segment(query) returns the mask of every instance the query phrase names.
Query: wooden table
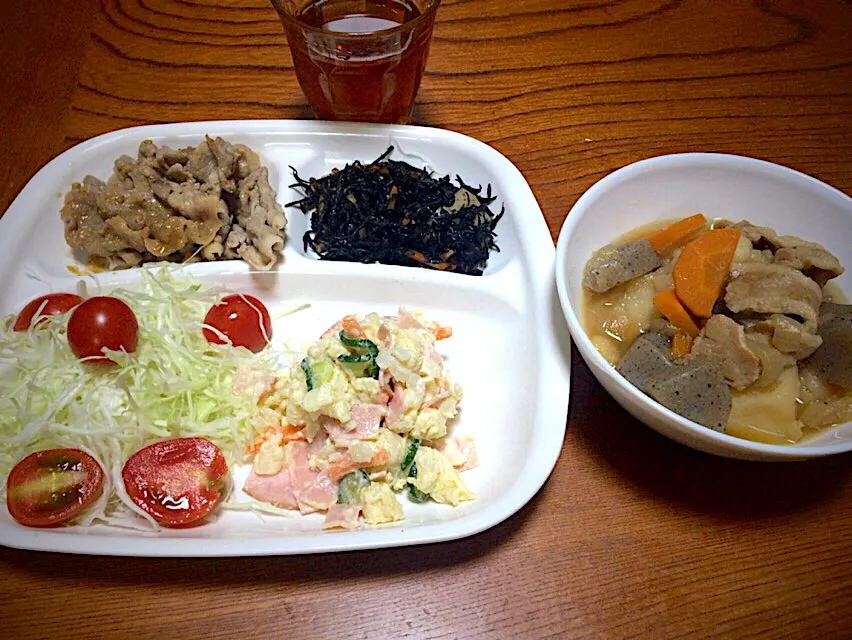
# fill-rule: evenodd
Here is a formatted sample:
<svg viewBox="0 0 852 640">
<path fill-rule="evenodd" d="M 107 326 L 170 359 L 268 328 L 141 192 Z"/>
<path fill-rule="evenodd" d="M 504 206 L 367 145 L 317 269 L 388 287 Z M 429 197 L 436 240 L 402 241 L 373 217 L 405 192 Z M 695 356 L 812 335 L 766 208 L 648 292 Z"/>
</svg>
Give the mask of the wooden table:
<svg viewBox="0 0 852 640">
<path fill-rule="evenodd" d="M 468 539 L 422 547 L 305 557 L 163 560 L 80 557 L 0 550 L 0 638 L 486 638 L 651 637 L 849 638 L 852 634 L 852 468 L 849 455 L 809 463 L 761 464 L 724 460 L 675 445 L 633 420 L 607 396 L 575 353 L 568 430 L 560 460 L 546 485 L 530 504 L 506 522 Z M 414 118 L 416 123 L 452 129 L 488 142 L 515 162 L 531 183 L 554 237 L 575 199 L 597 180 L 625 163 L 660 154 L 696 150 L 738 153 L 787 164 L 852 194 L 852 4 L 847 0 L 610 0 L 446 0 L 439 13 L 431 54 Z M 65 148 L 103 132 L 143 123 L 236 118 L 310 118 L 277 17 L 264 0 L 57 0 L 5 3 L 1 24 L 0 212 L 40 166 Z"/>
</svg>

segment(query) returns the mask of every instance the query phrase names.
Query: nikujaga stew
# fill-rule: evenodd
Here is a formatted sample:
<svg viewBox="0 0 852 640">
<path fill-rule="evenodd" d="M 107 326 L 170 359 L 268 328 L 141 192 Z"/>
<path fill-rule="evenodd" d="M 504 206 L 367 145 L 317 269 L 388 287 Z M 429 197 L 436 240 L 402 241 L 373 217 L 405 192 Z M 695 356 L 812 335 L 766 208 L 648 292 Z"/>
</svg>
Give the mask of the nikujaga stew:
<svg viewBox="0 0 852 640">
<path fill-rule="evenodd" d="M 628 381 L 662 405 L 702 426 L 754 441 L 777 444 L 793 443 L 814 432 L 852 419 L 852 305 L 846 304 L 840 291 L 830 281 L 844 272 L 839 260 L 821 245 L 744 221 L 708 220 L 700 213 L 675 222 L 637 229 L 597 251 L 586 264 L 584 275 L 584 327 L 595 347 Z"/>
</svg>

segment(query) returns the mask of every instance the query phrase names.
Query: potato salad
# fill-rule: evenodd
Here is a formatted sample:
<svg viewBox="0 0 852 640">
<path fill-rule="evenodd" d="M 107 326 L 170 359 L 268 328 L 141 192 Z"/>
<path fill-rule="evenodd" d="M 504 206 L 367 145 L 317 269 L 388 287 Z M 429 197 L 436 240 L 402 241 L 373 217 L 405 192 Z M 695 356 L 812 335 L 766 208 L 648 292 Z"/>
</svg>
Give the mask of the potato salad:
<svg viewBox="0 0 852 640">
<path fill-rule="evenodd" d="M 450 435 L 449 428 L 462 398 L 461 388 L 450 380 L 435 344 L 453 334 L 450 328 L 426 321 L 421 315 L 400 308 L 397 316 L 346 316 L 332 326 L 279 376 L 265 381 L 254 426 L 258 436 L 248 450 L 254 456 L 251 471 L 242 490 L 260 502 L 304 513 L 325 512 L 324 529 L 353 529 L 403 520 L 402 499 L 417 503 L 430 501 L 453 506 L 475 497 L 459 473 L 478 464 L 473 439 Z"/>
</svg>

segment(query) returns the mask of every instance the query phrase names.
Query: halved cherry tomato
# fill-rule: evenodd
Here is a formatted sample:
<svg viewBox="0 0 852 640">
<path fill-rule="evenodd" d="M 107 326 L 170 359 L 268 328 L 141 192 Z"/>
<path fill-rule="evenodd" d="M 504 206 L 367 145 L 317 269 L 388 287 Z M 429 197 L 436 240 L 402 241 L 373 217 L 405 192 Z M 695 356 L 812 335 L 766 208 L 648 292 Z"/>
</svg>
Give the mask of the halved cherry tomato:
<svg viewBox="0 0 852 640">
<path fill-rule="evenodd" d="M 214 328 L 226 336 L 234 346 L 242 346 L 256 353 L 262 350 L 270 340 L 272 330 L 271 319 L 267 309 L 263 303 L 254 297 L 246 294 L 233 294 L 223 297 L 221 301 L 210 308 L 205 317 L 204 324 Z M 226 344 L 227 342 L 214 332 L 207 328 L 203 328 L 203 334 L 207 341 L 216 344 Z"/>
<path fill-rule="evenodd" d="M 67 293 L 51 293 L 34 299 L 25 305 L 17 317 L 13 326 L 14 331 L 27 331 L 32 323 L 34 316 L 38 314 L 37 326 L 46 322 L 48 316 L 63 314 L 80 304 L 83 300 L 79 295 Z M 43 303 L 43 308 L 38 312 Z"/>
<path fill-rule="evenodd" d="M 86 362 L 92 364 L 113 364 L 112 360 L 103 354 L 103 347 L 113 350 L 135 351 L 137 343 L 138 324 L 135 315 L 128 305 L 116 298 L 107 296 L 96 296 L 86 300 L 76 307 L 69 318 L 67 330 L 68 343 L 73 353 L 79 358 L 87 358 Z"/>
<path fill-rule="evenodd" d="M 228 473 L 227 464 L 219 448 L 209 440 L 199 437 L 188 437 L 161 441 L 144 447 L 128 458 L 122 470 L 122 476 L 128 495 L 136 505 L 165 527 L 183 527 L 193 525 L 212 511 L 227 491 Z"/>
<path fill-rule="evenodd" d="M 103 470 L 92 456 L 78 449 L 52 449 L 35 452 L 26 457 L 14 466 L 7 479 L 7 506 L 12 517 L 23 525 L 34 527 L 50 527 L 59 525 L 79 515 L 97 496 L 103 484 Z"/>
</svg>

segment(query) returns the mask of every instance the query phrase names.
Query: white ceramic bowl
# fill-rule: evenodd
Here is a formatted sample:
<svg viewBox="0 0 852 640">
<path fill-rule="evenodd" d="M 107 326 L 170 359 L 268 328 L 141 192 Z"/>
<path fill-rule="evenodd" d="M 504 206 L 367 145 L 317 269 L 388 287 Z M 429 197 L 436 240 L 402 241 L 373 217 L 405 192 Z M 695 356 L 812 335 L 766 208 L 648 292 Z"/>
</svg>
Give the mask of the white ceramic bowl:
<svg viewBox="0 0 852 640">
<path fill-rule="evenodd" d="M 735 221 L 743 219 L 822 244 L 839 258 L 847 271 L 835 281 L 848 298 L 852 298 L 852 198 L 809 176 L 775 164 L 744 157 L 719 154 L 690 153 L 662 156 L 631 164 L 607 176 L 591 187 L 575 204 L 562 227 L 557 244 L 556 277 L 559 298 L 571 332 L 580 353 L 599 382 L 632 415 L 665 436 L 696 449 L 723 456 L 751 460 L 796 460 L 852 451 L 852 422 L 845 423 L 791 445 L 773 445 L 756 443 L 716 432 L 688 420 L 661 406 L 630 384 L 598 353 L 584 331 L 581 323 L 583 266 L 594 251 L 632 229 L 658 220 L 684 217 L 699 211 L 709 218 L 723 217 Z"/>
</svg>

